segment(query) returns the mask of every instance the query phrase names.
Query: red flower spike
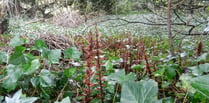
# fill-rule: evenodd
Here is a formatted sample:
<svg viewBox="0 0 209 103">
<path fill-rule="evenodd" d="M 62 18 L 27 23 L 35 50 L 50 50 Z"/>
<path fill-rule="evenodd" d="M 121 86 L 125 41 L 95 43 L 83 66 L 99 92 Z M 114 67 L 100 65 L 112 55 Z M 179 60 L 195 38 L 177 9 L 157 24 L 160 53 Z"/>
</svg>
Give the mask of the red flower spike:
<svg viewBox="0 0 209 103">
<path fill-rule="evenodd" d="M 83 82 L 85 83 L 86 87 L 84 90 L 85 92 L 85 98 L 82 100 L 85 102 L 92 102 L 90 101 L 94 98 L 90 96 L 92 92 L 94 92 L 92 87 L 97 87 L 97 90 L 100 91 L 99 98 L 101 99 L 101 103 L 104 103 L 104 99 L 101 94 L 105 93 L 103 91 L 103 89 L 104 85 L 102 84 L 105 79 L 103 79 L 102 72 L 101 64 L 102 65 L 101 61 L 104 58 L 99 56 L 104 52 L 100 49 L 102 46 L 101 39 L 101 34 L 99 34 L 97 29 L 96 27 L 95 33 L 93 33 L 90 31 L 89 35 L 88 44 L 86 56 L 87 56 L 86 63 L 86 68 L 87 68 L 85 76 L 85 80 Z M 95 79 L 97 80 L 98 84 L 91 83 L 90 80 L 90 79 L 94 74 L 96 75 Z M 94 66 L 96 67 L 96 72 L 98 73 L 94 73 L 90 68 Z M 95 58 L 96 57 L 98 58 Z"/>
</svg>

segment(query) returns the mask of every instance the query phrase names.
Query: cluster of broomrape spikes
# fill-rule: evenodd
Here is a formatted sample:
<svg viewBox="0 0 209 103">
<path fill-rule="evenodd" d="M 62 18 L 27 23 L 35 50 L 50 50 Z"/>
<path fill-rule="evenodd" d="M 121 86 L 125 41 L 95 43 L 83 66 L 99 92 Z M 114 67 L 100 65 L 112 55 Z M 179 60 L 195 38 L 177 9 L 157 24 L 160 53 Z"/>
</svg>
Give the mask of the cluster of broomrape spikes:
<svg viewBox="0 0 209 103">
<path fill-rule="evenodd" d="M 145 47 L 143 39 L 143 37 L 141 36 L 139 41 L 137 40 L 133 40 L 135 39 L 131 38 L 130 34 L 129 34 L 124 37 L 128 40 L 124 41 L 120 40 L 121 41 L 120 45 L 121 44 L 119 48 L 121 49 L 119 49 L 120 53 L 120 57 L 124 60 L 121 63 L 121 67 L 125 69 L 125 73 L 127 74 L 131 72 L 131 66 L 135 64 L 139 64 L 142 62 L 140 61 L 145 61 L 145 66 L 146 72 L 149 77 L 153 76 L 152 75 L 150 68 L 150 63 L 149 65 L 148 59 L 146 53 Z M 135 49 L 137 51 L 132 51 Z M 123 39 L 124 39 L 124 38 L 120 38 Z M 127 46 L 129 47 L 126 47 Z M 138 55 L 135 55 L 136 54 Z"/>
<path fill-rule="evenodd" d="M 102 46 L 100 42 L 101 41 L 100 38 L 101 35 L 98 33 L 97 28 L 94 35 L 91 31 L 89 34 L 88 47 L 86 48 L 87 52 L 87 59 L 85 60 L 86 62 L 86 68 L 85 80 L 83 81 L 86 86 L 85 90 L 84 88 L 85 95 L 84 93 L 85 98 L 83 98 L 83 101 L 86 103 L 90 103 L 94 96 L 92 96 L 93 89 L 95 89 L 99 91 L 100 93 L 95 96 L 102 101 L 100 102 L 103 103 L 104 103 L 104 99 L 103 94 L 104 96 L 104 89 L 103 91 L 104 86 L 103 84 L 104 80 L 102 74 L 102 70 L 101 65 L 102 67 L 101 60 L 104 58 L 101 58 L 102 51 L 100 49 Z M 92 83 L 91 80 L 94 76 L 97 81 L 97 83 Z M 96 72 L 92 71 L 92 67 L 96 67 Z"/>
</svg>

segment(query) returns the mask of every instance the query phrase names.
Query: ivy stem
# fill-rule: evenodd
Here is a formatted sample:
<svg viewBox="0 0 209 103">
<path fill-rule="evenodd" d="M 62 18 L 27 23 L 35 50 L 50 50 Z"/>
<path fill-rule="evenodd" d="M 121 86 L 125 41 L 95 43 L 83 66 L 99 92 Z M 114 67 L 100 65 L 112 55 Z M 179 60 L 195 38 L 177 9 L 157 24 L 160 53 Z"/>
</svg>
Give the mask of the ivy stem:
<svg viewBox="0 0 209 103">
<path fill-rule="evenodd" d="M 61 100 L 62 95 L 64 94 L 64 90 L 66 87 L 68 83 L 68 81 L 67 81 L 59 94 L 56 100 L 57 102 L 60 98 Z"/>
<path fill-rule="evenodd" d="M 186 94 L 184 98 L 183 103 L 186 103 L 186 100 L 188 93 L 187 91 Z"/>
<path fill-rule="evenodd" d="M 117 82 L 116 87 L 115 94 L 114 95 L 112 103 L 115 103 L 115 101 L 118 89 L 119 89 L 119 84 Z"/>
</svg>

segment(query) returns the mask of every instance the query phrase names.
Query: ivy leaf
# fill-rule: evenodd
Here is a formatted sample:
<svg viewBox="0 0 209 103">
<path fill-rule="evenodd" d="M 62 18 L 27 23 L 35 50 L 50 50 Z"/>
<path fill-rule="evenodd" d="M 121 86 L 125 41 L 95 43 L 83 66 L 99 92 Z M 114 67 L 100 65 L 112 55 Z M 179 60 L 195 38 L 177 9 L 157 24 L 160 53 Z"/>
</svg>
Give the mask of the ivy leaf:
<svg viewBox="0 0 209 103">
<path fill-rule="evenodd" d="M 29 75 L 33 73 L 40 67 L 40 63 L 38 59 L 36 59 L 27 64 L 23 65 L 23 69 L 22 67 L 24 74 Z"/>
<path fill-rule="evenodd" d="M 205 97 L 209 98 L 209 84 L 208 86 L 209 82 L 209 75 L 203 75 L 205 76 L 200 76 L 192 79 L 190 83 L 193 88 L 198 92 L 205 96 Z"/>
<path fill-rule="evenodd" d="M 42 51 L 41 57 L 42 56 L 44 58 L 48 59 L 48 55 L 50 51 L 51 50 L 47 48 L 43 48 Z"/>
<path fill-rule="evenodd" d="M 107 71 L 108 70 L 113 70 L 113 65 L 111 61 L 109 59 L 104 65 Z"/>
<path fill-rule="evenodd" d="M 40 84 L 39 77 L 32 77 L 30 81 L 32 83 L 33 87 L 38 88 L 38 87 Z"/>
<path fill-rule="evenodd" d="M 54 103 L 71 103 L 70 99 L 71 98 L 67 97 L 63 99 L 62 100 L 61 102 L 57 102 L 57 101 Z"/>
<path fill-rule="evenodd" d="M 54 49 L 56 50 L 52 50 L 49 52 L 48 59 L 52 64 L 57 63 L 59 63 L 59 61 L 61 57 L 61 50 L 59 49 Z"/>
<path fill-rule="evenodd" d="M 25 64 L 29 62 L 33 59 L 33 56 L 30 54 L 26 54 L 24 53 L 26 49 L 26 48 L 21 46 L 17 46 L 14 51 L 14 53 L 10 56 L 9 60 L 9 64 L 19 65 L 20 64 Z"/>
<path fill-rule="evenodd" d="M 0 51 L 0 64 L 2 64 L 2 63 L 7 61 L 7 53 L 2 51 Z"/>
<path fill-rule="evenodd" d="M 54 86 L 54 78 L 55 78 L 53 74 L 51 74 L 51 72 L 45 69 L 43 69 L 40 73 L 40 79 L 39 77 L 40 81 L 40 85 L 43 87 L 49 87 Z"/>
<path fill-rule="evenodd" d="M 38 50 L 42 51 L 42 49 L 47 48 L 47 47 L 46 43 L 42 40 L 35 40 L 34 47 Z"/>
<path fill-rule="evenodd" d="M 71 58 L 75 60 L 79 60 L 82 53 L 78 51 L 79 50 L 75 47 L 70 47 L 72 48 L 69 48 L 65 50 L 64 51 L 64 58 L 67 59 Z"/>
<path fill-rule="evenodd" d="M 48 49 L 44 49 L 43 54 L 44 57 L 48 60 L 50 64 L 54 64 L 59 63 L 59 61 L 61 57 L 61 50 L 59 49 L 50 50 Z"/>
<path fill-rule="evenodd" d="M 27 39 L 23 39 L 18 37 L 20 36 L 16 36 L 10 40 L 9 45 L 10 47 L 14 47 L 19 46 L 23 44 L 27 43 Z"/>
<path fill-rule="evenodd" d="M 121 84 L 126 82 L 129 81 L 135 81 L 136 79 L 136 75 L 134 73 L 130 73 L 126 75 L 125 76 L 125 71 L 123 70 L 119 70 L 118 72 L 110 74 L 107 78 L 107 79 L 109 82 L 110 83 L 116 84 L 115 83 L 117 82 Z"/>
<path fill-rule="evenodd" d="M 4 97 L 2 96 L 0 96 L 0 101 L 3 101 L 4 99 Z"/>
<path fill-rule="evenodd" d="M 22 97 L 22 89 L 19 90 L 14 94 L 12 98 L 8 97 L 5 97 L 5 99 L 6 103 L 33 103 L 39 98 L 35 97 Z"/>
<path fill-rule="evenodd" d="M 141 80 L 140 82 L 128 81 L 124 82 L 122 86 L 121 97 L 120 101 L 122 102 L 120 103 L 158 103 L 157 96 L 158 92 L 158 88 L 157 83 L 153 80 Z"/>
<path fill-rule="evenodd" d="M 140 70 L 144 68 L 145 68 L 145 61 L 142 61 L 142 63 L 137 65 L 132 65 L 131 68 L 132 69 Z"/>
<path fill-rule="evenodd" d="M 76 68 L 72 68 L 64 70 L 64 75 L 69 78 L 70 77 L 71 77 L 75 74 L 76 70 Z"/>
<path fill-rule="evenodd" d="M 176 72 L 174 68 L 170 68 L 166 69 L 166 74 L 168 79 L 171 79 L 176 76 Z"/>
<path fill-rule="evenodd" d="M 20 97 L 22 94 L 22 90 L 18 90 L 13 96 L 12 98 L 6 97 L 5 98 L 6 103 L 22 103 L 20 101 Z"/>
<path fill-rule="evenodd" d="M 33 77 L 31 80 L 31 84 L 32 83 L 34 87 L 40 86 L 43 87 L 51 87 L 55 85 L 54 78 L 55 80 L 55 76 L 52 74 L 51 73 L 51 72 L 45 69 L 43 69 L 43 71 L 42 69 L 40 73 L 37 77 Z"/>
<path fill-rule="evenodd" d="M 198 62 L 206 60 L 208 56 L 208 53 L 203 53 L 205 54 L 200 55 L 197 59 Z"/>
<path fill-rule="evenodd" d="M 9 91 L 14 90 L 16 88 L 18 79 L 22 76 L 23 72 L 22 74 L 22 68 L 21 70 L 20 66 L 18 66 L 10 64 L 11 65 L 8 65 L 6 69 L 7 73 L 7 76 L 5 77 L 9 77 L 3 81 L 2 87 L 3 87 Z"/>
<path fill-rule="evenodd" d="M 200 76 L 204 73 L 208 73 L 209 71 L 209 63 L 204 63 L 206 64 L 201 64 L 196 66 L 190 67 L 189 68 L 192 72 L 192 74 L 196 76 Z"/>
</svg>

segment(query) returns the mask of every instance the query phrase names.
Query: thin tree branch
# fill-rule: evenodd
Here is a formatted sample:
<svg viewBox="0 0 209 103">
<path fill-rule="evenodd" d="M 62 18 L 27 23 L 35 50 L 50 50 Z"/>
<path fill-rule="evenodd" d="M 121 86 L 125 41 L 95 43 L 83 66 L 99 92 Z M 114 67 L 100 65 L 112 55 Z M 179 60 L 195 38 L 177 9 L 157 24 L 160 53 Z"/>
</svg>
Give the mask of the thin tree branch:
<svg viewBox="0 0 209 103">
<path fill-rule="evenodd" d="M 115 18 L 117 19 L 110 19 L 102 20 L 98 22 L 97 23 L 109 21 L 114 20 L 121 20 L 127 23 L 127 24 L 130 23 L 138 23 L 146 25 L 154 25 L 163 26 L 167 26 L 167 24 L 165 23 L 152 23 L 148 22 L 134 21 L 130 21 L 125 19 L 119 18 Z M 171 23 L 171 25 L 181 25 L 188 26 L 192 27 L 196 25 L 188 24 L 190 25 L 186 25 L 185 23 Z"/>
</svg>

